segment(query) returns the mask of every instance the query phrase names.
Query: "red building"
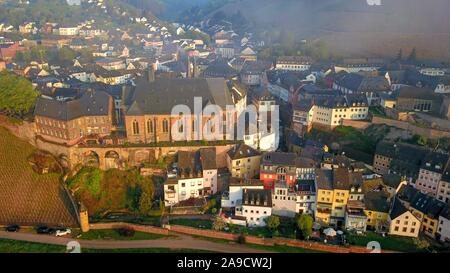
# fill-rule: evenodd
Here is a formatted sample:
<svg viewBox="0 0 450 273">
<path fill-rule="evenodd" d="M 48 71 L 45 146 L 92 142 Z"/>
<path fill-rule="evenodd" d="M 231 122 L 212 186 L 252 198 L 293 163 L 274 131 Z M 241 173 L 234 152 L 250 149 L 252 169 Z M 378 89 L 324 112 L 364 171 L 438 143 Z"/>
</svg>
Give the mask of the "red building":
<svg viewBox="0 0 450 273">
<path fill-rule="evenodd" d="M 17 43 L 11 44 L 4 44 L 0 45 L 0 59 L 9 60 L 15 57 L 17 53 L 17 52 L 26 50 L 25 49 L 25 48 L 21 46 L 16 42 Z"/>
<path fill-rule="evenodd" d="M 294 153 L 270 152 L 263 155 L 261 159 L 260 180 L 264 182 L 264 187 L 267 188 L 273 189 L 276 181 L 286 181 L 289 186 L 294 186 L 296 179 L 296 161 L 297 155 Z"/>
</svg>

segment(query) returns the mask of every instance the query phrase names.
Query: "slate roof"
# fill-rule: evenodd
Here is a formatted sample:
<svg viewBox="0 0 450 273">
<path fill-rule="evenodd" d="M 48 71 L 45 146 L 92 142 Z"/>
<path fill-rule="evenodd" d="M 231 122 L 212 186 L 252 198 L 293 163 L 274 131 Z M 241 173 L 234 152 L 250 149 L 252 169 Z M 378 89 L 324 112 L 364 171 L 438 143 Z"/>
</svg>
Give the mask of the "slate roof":
<svg viewBox="0 0 450 273">
<path fill-rule="evenodd" d="M 193 112 L 194 108 L 194 97 L 201 97 L 204 108 L 208 103 L 217 105 L 224 109 L 229 105 L 234 105 L 232 95 L 225 80 L 216 78 L 204 79 L 176 79 L 156 78 L 154 82 L 149 82 L 142 79 L 137 83 L 131 99 L 131 104 L 127 111 L 127 115 L 163 114 L 171 114 L 173 106 L 181 104 L 189 107 Z"/>
<path fill-rule="evenodd" d="M 293 153 L 275 152 L 267 152 L 262 156 L 261 163 L 263 165 L 274 165 L 291 166 L 295 166 L 297 154 Z"/>
<path fill-rule="evenodd" d="M 439 216 L 440 216 L 448 220 L 450 220 L 450 207 L 448 204 L 441 212 Z"/>
<path fill-rule="evenodd" d="M 261 153 L 257 150 L 256 150 L 249 146 L 245 144 L 242 143 L 237 146 L 234 147 L 227 152 L 228 156 L 233 160 L 234 160 L 251 157 L 261 155 Z"/>
<path fill-rule="evenodd" d="M 337 84 L 351 90 L 355 92 L 376 91 L 383 91 L 390 90 L 389 83 L 385 77 L 381 76 L 367 76 L 357 73 L 348 73 L 341 78 L 336 80 Z"/>
<path fill-rule="evenodd" d="M 411 203 L 420 192 L 411 185 L 405 185 L 401 187 L 397 195 L 397 197 L 401 200 L 406 202 Z"/>
<path fill-rule="evenodd" d="M 423 169 L 434 172 L 439 173 L 443 173 L 446 166 L 449 160 L 449 156 L 447 155 L 435 152 L 430 152 L 432 153 L 427 154 L 423 160 L 421 167 Z"/>
<path fill-rule="evenodd" d="M 406 212 L 408 211 L 406 207 L 396 198 L 394 198 L 393 205 L 391 210 L 389 214 L 390 215 L 390 219 L 392 220 L 400 216 Z"/>
<path fill-rule="evenodd" d="M 313 159 L 305 157 L 298 157 L 296 160 L 296 167 L 299 168 L 312 168 L 316 167 L 316 163 Z"/>
<path fill-rule="evenodd" d="M 450 184 L 450 164 L 449 164 L 442 175 L 441 181 L 449 182 Z"/>
<path fill-rule="evenodd" d="M 394 92 L 393 91 L 393 96 L 399 98 L 410 98 L 428 100 L 436 100 L 438 97 L 438 95 L 434 93 L 434 91 L 430 89 L 411 86 L 402 86 L 402 87 Z"/>
<path fill-rule="evenodd" d="M 378 144 L 376 148 L 376 154 L 395 159 L 403 159 L 415 164 L 420 164 L 421 161 L 429 151 L 428 149 L 409 144 L 401 143 L 385 142 L 383 141 Z"/>
<path fill-rule="evenodd" d="M 205 77 L 217 77 L 230 78 L 236 76 L 237 76 L 238 73 L 226 60 L 218 59 L 209 64 L 207 68 L 202 72 L 202 76 Z"/>
<path fill-rule="evenodd" d="M 202 163 L 202 168 L 205 170 L 212 170 L 217 169 L 216 156 L 216 151 L 215 147 L 211 147 L 213 148 L 203 148 L 199 150 L 201 163 Z"/>
<path fill-rule="evenodd" d="M 264 182 L 258 179 L 250 179 L 244 178 L 230 177 L 229 186 L 264 186 Z"/>
<path fill-rule="evenodd" d="M 313 62 L 312 58 L 305 56 L 282 56 L 277 58 L 277 63 L 282 64 L 306 64 L 304 65 L 310 64 Z"/>
<path fill-rule="evenodd" d="M 316 178 L 317 188 L 321 190 L 333 190 L 333 175 L 332 170 L 318 169 L 316 171 Z"/>
<path fill-rule="evenodd" d="M 338 168 L 333 170 L 333 189 L 344 190 L 349 190 L 350 188 L 350 174 L 348 169 L 344 168 Z"/>
<path fill-rule="evenodd" d="M 354 107 L 358 106 L 359 107 L 368 106 L 367 96 L 360 94 L 347 94 L 349 95 L 339 96 L 313 96 L 313 102 L 314 104 L 322 107 L 331 108 L 345 108 L 353 106 Z"/>
<path fill-rule="evenodd" d="M 431 203 L 434 198 L 432 196 L 425 194 L 421 192 L 418 192 L 410 204 L 410 206 L 419 211 L 423 213 L 426 213 L 428 209 L 428 207 Z"/>
<path fill-rule="evenodd" d="M 401 176 L 397 174 L 386 174 L 384 175 L 383 176 L 383 182 L 385 185 L 396 189 L 400 183 L 401 181 Z"/>
<path fill-rule="evenodd" d="M 110 96 L 106 93 L 102 91 L 87 91 L 78 99 L 65 102 L 39 97 L 36 103 L 35 112 L 35 116 L 41 116 L 64 121 L 72 120 L 84 116 L 107 116 L 109 113 Z"/>
<path fill-rule="evenodd" d="M 295 190 L 298 192 L 310 192 L 315 193 L 316 191 L 315 181 L 313 180 L 297 180 L 295 184 Z"/>
<path fill-rule="evenodd" d="M 272 198 L 271 189 L 244 189 L 243 194 L 243 205 L 252 206 L 257 206 L 272 207 Z M 264 202 L 268 202 L 265 205 Z"/>
<path fill-rule="evenodd" d="M 370 191 L 365 194 L 364 199 L 364 203 L 367 210 L 382 212 L 386 213 L 389 212 L 389 207 L 388 197 L 389 197 L 388 193 L 387 193 L 383 191 Z"/>
</svg>

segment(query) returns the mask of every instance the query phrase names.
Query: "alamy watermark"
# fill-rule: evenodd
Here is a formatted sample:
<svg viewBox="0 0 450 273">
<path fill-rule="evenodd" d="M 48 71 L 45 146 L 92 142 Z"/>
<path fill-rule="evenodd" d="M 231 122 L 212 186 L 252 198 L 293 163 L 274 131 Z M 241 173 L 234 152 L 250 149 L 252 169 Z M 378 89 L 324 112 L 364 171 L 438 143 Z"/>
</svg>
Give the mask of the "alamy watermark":
<svg viewBox="0 0 450 273">
<path fill-rule="evenodd" d="M 367 4 L 370 6 L 381 6 L 382 4 L 381 0 L 366 0 Z"/>
<path fill-rule="evenodd" d="M 261 104 L 257 107 L 254 105 L 241 106 L 229 105 L 224 109 L 217 105 L 204 103 L 201 97 L 194 97 L 194 109 L 190 109 L 187 105 L 180 104 L 173 107 L 171 113 L 171 117 L 173 121 L 171 125 L 171 136 L 174 141 L 181 141 L 204 140 L 208 141 L 229 140 L 244 140 L 249 137 L 259 139 L 269 136 L 273 136 L 273 147 L 277 150 L 279 142 L 279 106 L 268 102 Z"/>
</svg>

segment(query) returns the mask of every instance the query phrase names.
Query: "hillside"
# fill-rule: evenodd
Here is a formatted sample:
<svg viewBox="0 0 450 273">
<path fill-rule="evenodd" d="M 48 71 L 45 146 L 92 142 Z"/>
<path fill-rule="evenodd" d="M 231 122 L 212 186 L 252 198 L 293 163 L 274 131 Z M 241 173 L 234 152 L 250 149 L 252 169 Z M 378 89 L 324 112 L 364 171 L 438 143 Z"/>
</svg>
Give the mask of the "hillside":
<svg viewBox="0 0 450 273">
<path fill-rule="evenodd" d="M 26 142 L 17 138 L 4 128 L 0 126 L 0 224 L 8 224 L 15 223 L 23 225 L 33 226 L 39 224 L 44 224 L 64 226 L 77 226 L 77 221 L 72 206 L 59 181 L 58 175 L 54 174 L 39 175 L 34 172 L 28 163 L 27 157 L 36 149 Z"/>
<path fill-rule="evenodd" d="M 389 54 L 394 55 L 401 46 L 407 51 L 416 46 L 421 57 L 434 57 L 442 55 L 450 60 L 450 18 L 448 14 L 450 7 L 450 0 L 431 0 L 427 1 L 415 0 L 382 0 L 382 6 L 369 6 L 365 0 L 277 0 L 241 0 L 234 1 L 211 13 L 210 16 L 220 10 L 230 15 L 240 11 L 251 23 L 256 30 L 272 32 L 284 30 L 294 33 L 300 38 L 322 38 L 330 44 L 332 48 L 342 53 L 357 52 L 362 54 L 369 53 L 384 55 Z M 390 46 L 385 47 L 388 41 Z"/>
</svg>

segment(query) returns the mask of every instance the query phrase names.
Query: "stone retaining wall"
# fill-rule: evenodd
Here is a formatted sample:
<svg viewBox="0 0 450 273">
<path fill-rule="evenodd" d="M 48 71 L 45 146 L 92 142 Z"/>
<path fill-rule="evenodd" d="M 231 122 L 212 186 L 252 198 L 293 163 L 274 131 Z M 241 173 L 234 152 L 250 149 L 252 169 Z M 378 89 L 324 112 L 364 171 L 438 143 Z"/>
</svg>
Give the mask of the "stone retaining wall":
<svg viewBox="0 0 450 273">
<path fill-rule="evenodd" d="M 162 228 L 151 226 L 146 226 L 127 223 L 119 222 L 115 222 L 117 223 L 96 223 L 90 224 L 90 229 L 94 230 L 111 229 L 118 229 L 123 228 L 132 229 L 136 231 L 147 233 L 159 234 L 164 235 L 169 235 L 169 230 Z"/>
</svg>

